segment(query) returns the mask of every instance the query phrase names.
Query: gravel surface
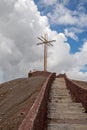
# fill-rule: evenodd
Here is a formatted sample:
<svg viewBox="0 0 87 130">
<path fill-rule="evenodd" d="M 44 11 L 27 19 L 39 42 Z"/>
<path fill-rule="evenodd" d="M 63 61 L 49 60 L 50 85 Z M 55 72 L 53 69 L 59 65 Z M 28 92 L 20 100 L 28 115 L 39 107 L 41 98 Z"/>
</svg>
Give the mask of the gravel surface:
<svg viewBox="0 0 87 130">
<path fill-rule="evenodd" d="M 26 78 L 22 78 L 11 81 L 1 84 L 0 85 L 0 130 L 17 130 L 20 124 L 26 115 L 32 105 L 38 94 L 41 89 L 42 86 L 46 79 L 46 75 L 45 77 L 43 76 L 35 76 L 37 77 Z"/>
<path fill-rule="evenodd" d="M 83 81 L 71 80 L 82 88 L 87 90 L 87 82 L 85 81 Z"/>
</svg>

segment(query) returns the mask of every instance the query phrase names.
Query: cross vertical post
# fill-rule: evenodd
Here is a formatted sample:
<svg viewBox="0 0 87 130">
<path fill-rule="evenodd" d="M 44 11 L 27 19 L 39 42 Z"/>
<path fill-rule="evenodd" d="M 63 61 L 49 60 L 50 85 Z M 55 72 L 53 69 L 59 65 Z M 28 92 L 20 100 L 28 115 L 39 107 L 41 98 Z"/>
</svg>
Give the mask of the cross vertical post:
<svg viewBox="0 0 87 130">
<path fill-rule="evenodd" d="M 42 42 L 36 44 L 39 45 L 44 44 L 44 71 L 47 71 L 47 47 L 49 46 L 53 46 L 51 42 L 55 42 L 57 40 L 49 40 L 48 42 L 48 35 L 46 34 L 43 36 L 37 38 Z"/>
<path fill-rule="evenodd" d="M 44 71 L 47 71 L 47 44 L 44 44 Z M 44 35 L 44 36 L 47 41 L 47 34 Z"/>
</svg>

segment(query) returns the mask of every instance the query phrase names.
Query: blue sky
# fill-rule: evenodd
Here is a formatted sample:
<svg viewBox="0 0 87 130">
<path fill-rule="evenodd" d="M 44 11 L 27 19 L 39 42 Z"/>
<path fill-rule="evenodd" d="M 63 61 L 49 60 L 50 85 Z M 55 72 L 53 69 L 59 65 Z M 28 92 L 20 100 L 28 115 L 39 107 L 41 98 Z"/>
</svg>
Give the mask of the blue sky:
<svg viewBox="0 0 87 130">
<path fill-rule="evenodd" d="M 66 11 L 72 11 L 72 13 L 77 13 L 73 16 L 77 17 L 81 17 L 79 16 L 80 12 L 82 15 L 86 15 L 87 13 L 87 0 L 63 0 L 65 1 L 61 0 L 54 0 L 51 4 L 50 2 L 51 0 L 46 1 L 46 0 L 41 1 L 39 0 L 34 0 L 34 1 L 36 4 L 40 13 L 43 16 L 44 15 L 48 17 L 50 25 L 51 30 L 55 30 L 59 33 L 60 32 L 64 33 L 64 30 L 67 29 L 71 29 L 73 34 L 75 34 L 78 39 L 73 38 L 70 36 L 66 37 L 68 38 L 68 43 L 70 44 L 71 48 L 70 52 L 73 53 L 77 52 L 78 50 L 79 52 L 79 49 L 87 39 L 87 24 L 86 26 L 82 25 L 79 25 L 78 22 L 80 23 L 80 21 L 77 22 L 73 24 L 72 22 L 72 24 L 68 22 L 68 23 L 64 24 L 65 23 L 56 22 L 52 22 L 51 17 L 50 19 L 48 14 L 50 13 L 50 15 L 55 15 L 54 12 L 56 13 L 56 11 L 57 13 L 56 8 L 58 4 L 65 8 L 66 9 L 68 10 Z M 58 18 L 58 16 L 55 18 L 60 19 L 60 15 Z M 77 31 L 74 31 L 76 27 Z M 87 22 L 87 21 L 83 21 L 86 22 Z M 66 20 L 68 21 L 68 19 Z M 84 24 L 83 22 L 82 24 Z"/>
<path fill-rule="evenodd" d="M 65 73 L 67 74 L 69 78 L 82 80 L 86 80 L 87 82 L 87 0 L 0 0 L 0 82 L 4 82 L 13 79 L 23 77 L 27 77 L 27 73 L 31 70 L 43 70 L 43 46 L 37 46 L 36 43 L 40 42 L 37 37 L 39 37 L 47 33 L 48 35 L 48 39 L 51 40 L 56 40 L 56 42 L 53 47 L 49 47 L 48 50 L 48 71 L 55 72 L 58 74 L 61 73 Z"/>
</svg>

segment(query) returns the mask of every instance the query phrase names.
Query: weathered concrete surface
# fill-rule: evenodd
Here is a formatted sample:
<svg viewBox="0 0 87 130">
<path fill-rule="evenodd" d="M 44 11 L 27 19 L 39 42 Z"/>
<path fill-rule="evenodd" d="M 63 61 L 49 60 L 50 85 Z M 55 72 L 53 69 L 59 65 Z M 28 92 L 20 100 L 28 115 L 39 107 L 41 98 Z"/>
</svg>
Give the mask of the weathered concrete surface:
<svg viewBox="0 0 87 130">
<path fill-rule="evenodd" d="M 52 86 L 50 93 L 49 101 L 48 106 L 47 124 L 47 130 L 87 130 L 87 114 L 83 111 L 85 111 L 84 108 L 83 108 L 81 103 L 77 103 L 73 102 L 71 96 L 69 92 L 70 91 L 66 89 L 66 86 L 64 78 L 56 78 Z"/>
</svg>

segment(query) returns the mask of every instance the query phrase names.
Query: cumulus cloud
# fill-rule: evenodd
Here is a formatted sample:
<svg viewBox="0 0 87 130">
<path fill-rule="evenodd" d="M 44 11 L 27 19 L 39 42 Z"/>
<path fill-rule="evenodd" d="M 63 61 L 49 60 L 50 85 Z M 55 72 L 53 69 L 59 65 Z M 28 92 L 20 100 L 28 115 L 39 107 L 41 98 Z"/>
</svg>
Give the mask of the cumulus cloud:
<svg viewBox="0 0 87 130">
<path fill-rule="evenodd" d="M 81 49 L 80 47 L 80 52 L 77 52 L 75 55 L 76 58 L 78 63 L 81 65 L 83 65 L 87 64 L 87 59 L 86 61 L 87 57 L 87 40 L 86 43 L 85 41 L 83 45 Z M 80 60 L 79 61 L 79 59 L 80 59 Z"/>
<path fill-rule="evenodd" d="M 66 29 L 70 32 L 72 32 L 76 34 L 80 34 L 80 33 L 84 32 L 84 30 L 80 28 L 76 27 L 67 27 Z"/>
<path fill-rule="evenodd" d="M 65 29 L 65 34 L 66 36 L 71 38 L 77 41 L 78 39 L 78 38 L 75 34 L 75 33 L 70 31 L 67 29 Z"/>
<path fill-rule="evenodd" d="M 72 10 L 71 10 L 65 6 L 64 2 L 59 2 L 61 3 L 57 3 L 55 4 L 55 8 L 53 8 L 53 10 L 47 14 L 48 18 L 50 19 L 51 23 L 57 24 L 60 25 L 58 24 L 63 25 L 72 25 L 76 27 L 81 27 L 81 28 L 86 26 L 87 28 L 87 21 L 86 23 L 87 19 L 87 15 L 85 11 L 85 9 L 83 5 L 84 4 L 79 4 L 77 8 L 78 9 Z"/>
<path fill-rule="evenodd" d="M 82 47 L 81 47 L 79 52 L 77 52 L 73 55 L 75 60 L 76 61 L 72 64 L 75 66 L 71 67 L 71 71 L 70 69 L 67 73 L 71 78 L 83 80 L 87 80 L 87 74 L 86 70 L 84 70 L 84 72 L 81 71 L 81 69 L 87 69 L 85 67 L 87 64 L 87 41 L 85 41 Z"/>
<path fill-rule="evenodd" d="M 0 25 L 0 67 L 3 73 L 3 80 L 8 80 L 14 78 L 19 77 L 28 73 L 29 69 L 32 69 L 32 65 L 34 67 L 35 64 L 35 67 L 39 66 L 39 63 L 41 63 L 43 55 L 42 53 L 39 54 L 41 55 L 38 55 L 37 50 L 40 50 L 40 52 L 42 51 L 42 48 L 40 46 L 39 48 L 37 47 L 36 51 L 35 51 L 37 39 L 36 39 L 38 35 L 42 35 L 49 26 L 48 22 L 47 17 L 43 16 L 40 16 L 40 14 L 38 11 L 36 6 L 32 0 L 26 1 L 28 0 L 19 0 L 15 1 L 7 0 L 9 1 L 4 0 L 1 2 L 0 0 L 0 4 L 2 7 L 0 12 L 2 12 L 0 15 L 1 16 Z M 37 62 L 36 64 L 37 58 L 39 62 Z M 39 60 L 40 58 L 40 62 Z M 1 74 L 2 76 L 2 73 Z"/>
<path fill-rule="evenodd" d="M 40 5 L 43 4 L 43 6 L 50 6 L 58 3 L 58 4 L 62 3 L 63 5 L 67 5 L 69 2 L 69 0 L 47 0 L 49 1 L 45 0 L 40 0 L 39 3 Z"/>
<path fill-rule="evenodd" d="M 37 37 L 47 33 L 50 40 L 52 39 L 56 40 L 56 43 L 52 43 L 55 45 L 53 47 L 49 47 L 48 50 L 48 70 L 51 71 L 55 71 L 58 73 L 65 72 L 69 75 L 74 73 L 76 69 L 76 74 L 79 79 L 79 73 L 82 73 L 83 76 L 84 74 L 84 73 L 80 72 L 81 67 L 86 63 L 86 60 L 79 61 L 79 58 L 84 59 L 82 58 L 87 58 L 85 52 L 84 48 L 87 46 L 85 42 L 84 45 L 80 50 L 80 52 L 73 55 L 70 54 L 70 45 L 68 44 L 66 35 L 64 33 L 57 33 L 56 31 L 52 31 L 49 24 L 48 19 L 46 16 L 41 16 L 33 0 L 2 0 L 4 1 L 0 1 L 0 80 L 1 82 L 13 79 L 14 78 L 22 77 L 27 76 L 27 74 L 30 70 L 34 69 L 38 69 L 42 70 L 43 68 L 43 46 L 37 46 L 36 43 L 38 42 Z M 67 35 L 70 35 L 69 32 Z M 87 76 L 86 72 L 85 77 Z M 78 60 L 78 64 L 76 64 L 77 62 Z M 65 9 L 63 12 L 64 13 Z"/>
<path fill-rule="evenodd" d="M 47 15 L 49 19 L 50 17 L 50 21 L 55 24 L 59 24 L 68 25 L 70 24 L 71 25 L 75 24 L 77 22 L 77 18 L 74 16 L 73 18 L 72 14 L 73 16 L 72 11 L 67 8 L 62 4 L 56 4 L 54 9 L 52 13 L 50 11 Z"/>
<path fill-rule="evenodd" d="M 44 6 L 49 6 L 54 4 L 58 1 L 56 0 L 47 0 L 49 1 L 45 0 L 40 0 L 39 4 L 41 5 L 42 4 L 46 5 Z"/>
</svg>

